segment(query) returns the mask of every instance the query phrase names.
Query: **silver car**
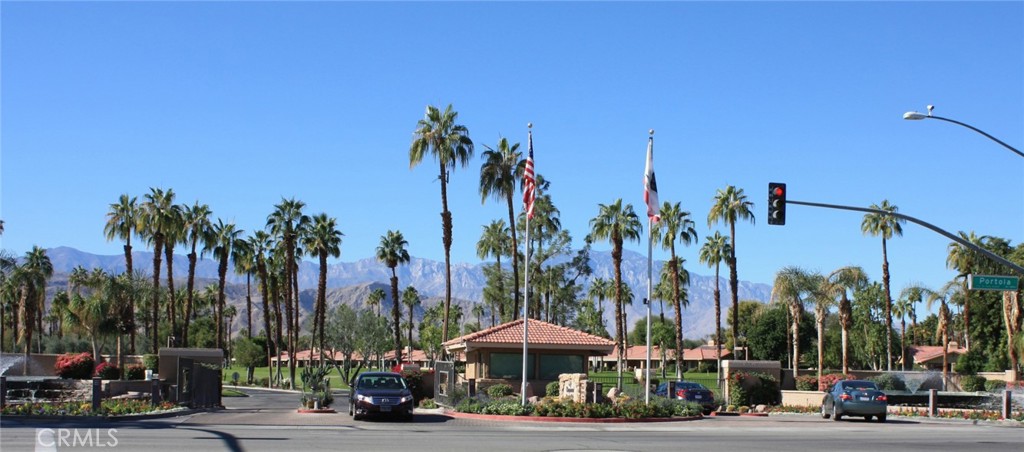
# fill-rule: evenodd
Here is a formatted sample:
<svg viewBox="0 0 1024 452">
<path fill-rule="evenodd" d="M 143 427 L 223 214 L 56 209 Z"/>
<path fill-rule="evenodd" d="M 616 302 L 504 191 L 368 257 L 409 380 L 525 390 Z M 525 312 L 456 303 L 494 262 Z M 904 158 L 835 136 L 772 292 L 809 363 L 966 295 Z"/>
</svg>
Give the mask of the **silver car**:
<svg viewBox="0 0 1024 452">
<path fill-rule="evenodd" d="M 885 422 L 887 414 L 887 397 L 874 382 L 859 380 L 838 381 L 824 397 L 821 407 L 821 416 L 826 419 L 831 417 L 834 421 L 838 421 L 844 416 L 862 416 L 869 421 L 873 416 L 880 422 Z"/>
</svg>

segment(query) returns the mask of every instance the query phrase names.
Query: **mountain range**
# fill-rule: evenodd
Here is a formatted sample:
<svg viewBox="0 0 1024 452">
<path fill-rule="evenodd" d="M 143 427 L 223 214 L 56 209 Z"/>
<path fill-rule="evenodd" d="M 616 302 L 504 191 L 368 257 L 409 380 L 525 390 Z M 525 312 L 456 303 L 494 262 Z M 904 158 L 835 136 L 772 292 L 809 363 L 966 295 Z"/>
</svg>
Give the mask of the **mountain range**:
<svg viewBox="0 0 1024 452">
<path fill-rule="evenodd" d="M 369 258 L 350 262 L 340 262 L 327 265 L 328 309 L 343 303 L 360 309 L 374 288 L 383 288 L 388 295 L 381 308 L 385 313 L 390 311 L 390 269 L 374 259 Z M 683 312 L 683 333 L 685 338 L 702 338 L 713 332 L 715 327 L 713 294 L 716 278 L 697 274 L 690 271 L 689 304 Z M 423 299 L 423 305 L 415 313 L 415 318 L 421 318 L 426 308 L 444 300 L 445 270 L 443 262 L 413 257 L 410 262 L 397 268 L 400 287 L 415 286 Z M 50 283 L 54 289 L 67 287 L 67 274 L 80 265 L 88 269 L 99 268 L 109 273 L 122 273 L 125 268 L 124 255 L 97 255 L 66 247 L 47 249 L 55 274 Z M 483 267 L 492 264 L 486 262 L 476 264 L 452 263 L 452 303 L 461 306 L 468 317 L 471 306 L 480 301 L 485 283 Z M 622 279 L 634 291 L 636 301 L 626 309 L 629 326 L 647 313 L 642 301 L 646 289 L 647 257 L 628 250 L 623 250 Z M 315 262 L 302 261 L 299 268 L 300 305 L 304 317 L 310 313 L 313 305 L 319 268 Z M 235 306 L 239 314 L 231 328 L 236 331 L 245 326 L 246 277 L 229 271 L 226 290 L 227 302 Z M 614 269 L 609 251 L 591 251 L 592 278 L 612 279 Z M 740 280 L 738 290 L 740 299 L 767 302 L 770 297 L 771 285 Z M 217 262 L 207 258 L 198 260 L 196 268 L 197 289 L 217 282 Z M 723 327 L 730 300 L 727 268 L 723 265 L 719 285 L 721 292 Z M 189 261 L 185 255 L 175 255 L 173 269 L 177 287 L 183 287 Z M 135 269 L 152 273 L 152 252 L 136 251 L 132 254 Z M 252 289 L 254 327 L 262 324 L 262 311 L 260 297 L 254 279 Z M 606 305 L 606 324 L 614 327 L 614 317 Z M 674 315 L 670 306 L 665 304 L 665 316 L 670 319 Z M 651 307 L 656 316 L 660 310 L 660 302 Z M 663 261 L 654 261 L 654 269 L 662 268 Z M 483 319 L 484 326 L 490 326 L 489 319 Z"/>
</svg>

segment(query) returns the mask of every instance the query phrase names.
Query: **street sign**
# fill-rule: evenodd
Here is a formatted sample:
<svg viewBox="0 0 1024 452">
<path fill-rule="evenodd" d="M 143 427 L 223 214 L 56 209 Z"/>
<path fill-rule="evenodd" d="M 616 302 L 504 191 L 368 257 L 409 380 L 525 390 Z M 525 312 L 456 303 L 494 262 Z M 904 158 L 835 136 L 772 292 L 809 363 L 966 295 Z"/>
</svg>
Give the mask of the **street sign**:
<svg viewBox="0 0 1024 452">
<path fill-rule="evenodd" d="M 1019 283 L 1019 277 L 1013 276 L 970 275 L 969 274 L 968 284 L 968 288 L 972 290 L 1016 291 Z"/>
</svg>

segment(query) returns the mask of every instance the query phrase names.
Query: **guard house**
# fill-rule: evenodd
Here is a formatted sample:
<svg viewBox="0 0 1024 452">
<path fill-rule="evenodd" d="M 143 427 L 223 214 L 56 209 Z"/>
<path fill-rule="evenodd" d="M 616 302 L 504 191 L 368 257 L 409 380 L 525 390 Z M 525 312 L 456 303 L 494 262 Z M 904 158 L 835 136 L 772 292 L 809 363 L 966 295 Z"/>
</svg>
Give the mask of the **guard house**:
<svg viewBox="0 0 1024 452">
<path fill-rule="evenodd" d="M 561 373 L 589 373 L 590 356 L 604 356 L 614 349 L 614 342 L 610 340 L 569 328 L 529 318 L 528 335 L 527 379 L 532 388 L 543 388 L 547 383 L 558 380 Z M 464 354 L 466 363 L 464 378 L 476 380 L 480 388 L 503 382 L 517 388 L 522 381 L 524 320 L 520 319 L 450 340 L 442 344 L 450 354 Z"/>
</svg>

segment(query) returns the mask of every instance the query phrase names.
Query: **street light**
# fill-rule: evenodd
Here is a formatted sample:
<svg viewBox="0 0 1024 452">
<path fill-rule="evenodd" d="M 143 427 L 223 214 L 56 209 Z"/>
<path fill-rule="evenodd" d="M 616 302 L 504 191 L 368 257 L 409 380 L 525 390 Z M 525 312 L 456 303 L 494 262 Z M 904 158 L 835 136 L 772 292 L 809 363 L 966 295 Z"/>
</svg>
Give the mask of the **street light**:
<svg viewBox="0 0 1024 452">
<path fill-rule="evenodd" d="M 970 129 L 996 142 L 1020 156 L 1024 158 L 1024 153 L 1017 149 L 1000 140 L 977 128 L 962 122 L 947 118 L 932 115 L 931 112 L 934 107 L 929 105 L 927 114 L 920 113 L 915 111 L 906 112 L 903 116 L 903 119 L 910 120 L 936 119 L 956 124 Z"/>
</svg>

